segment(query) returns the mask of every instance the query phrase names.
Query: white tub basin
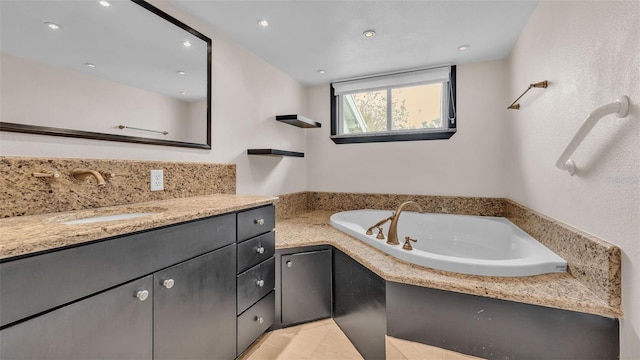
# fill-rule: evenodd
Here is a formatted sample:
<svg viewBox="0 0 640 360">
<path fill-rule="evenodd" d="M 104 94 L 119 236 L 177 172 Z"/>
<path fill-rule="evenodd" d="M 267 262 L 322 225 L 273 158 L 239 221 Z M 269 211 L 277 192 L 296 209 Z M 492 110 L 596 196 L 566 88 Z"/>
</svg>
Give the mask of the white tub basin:
<svg viewBox="0 0 640 360">
<path fill-rule="evenodd" d="M 442 214 L 422 214 L 406 211 L 401 214 L 398 224 L 398 238 L 401 245 L 388 245 L 385 240 L 376 239 L 377 230 L 373 235 L 365 235 L 366 229 L 380 220 L 391 216 L 392 211 L 380 210 L 357 210 L 337 213 L 331 216 L 330 221 L 332 226 L 390 255 L 408 262 L 436 269 L 474 275 L 511 277 L 537 275 L 556 272 L 567 272 L 567 262 L 505 218 Z M 412 242 L 414 250 L 410 251 L 401 249 L 406 235 L 418 240 L 417 244 Z M 383 226 L 384 236 L 388 234 L 389 222 Z"/>
</svg>

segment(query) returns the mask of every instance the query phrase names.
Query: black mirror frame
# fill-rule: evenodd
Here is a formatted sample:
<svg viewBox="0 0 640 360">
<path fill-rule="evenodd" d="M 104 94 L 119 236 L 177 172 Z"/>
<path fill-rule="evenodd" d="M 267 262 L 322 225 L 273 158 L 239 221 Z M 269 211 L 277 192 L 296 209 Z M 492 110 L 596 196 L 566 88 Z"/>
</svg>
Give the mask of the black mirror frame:
<svg viewBox="0 0 640 360">
<path fill-rule="evenodd" d="M 61 128 L 3 122 L 0 122 L 0 131 L 24 133 L 68 137 L 134 143 L 158 145 L 204 149 L 211 149 L 211 88 L 212 40 L 208 37 L 175 18 L 143 0 L 130 0 L 134 3 L 148 10 L 152 13 L 164 19 L 194 35 L 207 43 L 207 115 L 206 122 L 207 140 L 206 144 L 167 140 L 101 133 Z"/>
</svg>

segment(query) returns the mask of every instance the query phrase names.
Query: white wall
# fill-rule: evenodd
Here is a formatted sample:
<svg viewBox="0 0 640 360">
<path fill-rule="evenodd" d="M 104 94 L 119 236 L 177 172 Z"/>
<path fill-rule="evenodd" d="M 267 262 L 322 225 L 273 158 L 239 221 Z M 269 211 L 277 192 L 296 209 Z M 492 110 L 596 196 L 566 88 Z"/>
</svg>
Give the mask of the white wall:
<svg viewBox="0 0 640 360">
<path fill-rule="evenodd" d="M 0 94 L 1 121 L 5 122 L 52 127 L 120 135 L 137 136 L 159 139 L 202 143 L 206 142 L 206 134 L 196 132 L 193 137 L 184 136 L 189 134 L 182 121 L 190 116 L 189 103 L 181 100 L 106 79 L 7 54 L 1 52 Z M 131 129 L 118 129 L 121 124 L 133 127 L 163 131 L 168 131 L 167 135 L 157 134 Z M 199 109 L 198 119 L 201 124 L 206 113 L 206 106 Z"/>
<path fill-rule="evenodd" d="M 548 89 L 533 89 L 526 95 L 519 111 L 513 111 L 509 124 L 509 137 L 507 176 L 507 197 L 619 246 L 623 253 L 623 305 L 624 315 L 621 328 L 621 355 L 623 359 L 637 359 L 640 355 L 640 178 L 640 21 L 640 2 L 587 2 L 541 1 L 509 57 L 510 100 L 516 98 L 530 83 L 546 80 L 551 81 Z M 573 156 L 579 171 L 574 177 L 554 167 L 555 161 L 590 112 L 599 106 L 612 101 L 622 94 L 628 95 L 633 103 L 630 116 L 621 120 L 612 115 L 601 119 Z"/>
<path fill-rule="evenodd" d="M 506 61 L 493 61 L 478 64 L 457 66 L 457 97 L 458 131 L 450 140 L 441 140 L 337 145 L 330 140 L 330 98 L 328 85 L 309 88 L 307 106 L 309 117 L 324 124 L 322 128 L 308 130 L 308 145 L 310 165 L 308 169 L 308 189 L 314 191 L 357 192 L 495 197 L 503 197 L 505 187 L 503 154 L 504 150 L 507 91 Z"/>
<path fill-rule="evenodd" d="M 195 19 L 165 1 L 154 1 L 153 4 L 213 39 L 212 106 L 213 150 L 185 149 L 181 148 L 35 135 L 0 132 L 0 154 L 6 156 L 62 157 L 205 162 L 237 164 L 237 192 L 248 194 L 280 194 L 301 191 L 306 189 L 306 159 L 294 158 L 273 159 L 246 155 L 247 148 L 277 148 L 304 152 L 306 148 L 305 134 L 301 129 L 274 121 L 275 114 L 303 113 L 306 106 L 306 94 L 304 88 L 294 80 L 257 57 L 236 45 L 222 35 L 214 32 Z"/>
</svg>

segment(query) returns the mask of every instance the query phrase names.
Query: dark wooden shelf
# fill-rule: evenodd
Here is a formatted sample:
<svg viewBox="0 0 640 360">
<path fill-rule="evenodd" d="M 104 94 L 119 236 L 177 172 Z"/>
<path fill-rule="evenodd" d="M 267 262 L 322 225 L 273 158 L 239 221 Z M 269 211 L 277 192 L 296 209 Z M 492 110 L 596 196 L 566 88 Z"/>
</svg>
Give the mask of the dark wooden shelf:
<svg viewBox="0 0 640 360">
<path fill-rule="evenodd" d="M 304 157 L 304 153 L 298 152 L 289 151 L 273 149 L 248 149 L 247 151 L 248 155 L 255 155 L 268 156 L 281 157 L 285 156 L 294 157 Z"/>
<path fill-rule="evenodd" d="M 276 120 L 295 126 L 303 128 L 320 128 L 322 124 L 315 121 L 300 115 L 292 114 L 294 115 L 277 115 Z"/>
</svg>

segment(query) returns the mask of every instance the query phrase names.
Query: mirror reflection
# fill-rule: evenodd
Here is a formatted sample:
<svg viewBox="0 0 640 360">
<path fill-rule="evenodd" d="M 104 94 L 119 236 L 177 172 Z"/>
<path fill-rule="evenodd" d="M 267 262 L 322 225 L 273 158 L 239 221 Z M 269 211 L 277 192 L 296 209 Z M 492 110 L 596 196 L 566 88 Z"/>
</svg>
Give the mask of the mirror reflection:
<svg viewBox="0 0 640 360">
<path fill-rule="evenodd" d="M 7 130 L 7 124 L 52 128 L 52 136 L 67 132 L 90 133 L 85 137 L 181 146 L 210 148 L 209 89 L 210 48 L 211 40 L 143 1 L 38 1 L 2 0 L 0 4 L 1 97 L 0 112 L 3 130 Z"/>
</svg>

